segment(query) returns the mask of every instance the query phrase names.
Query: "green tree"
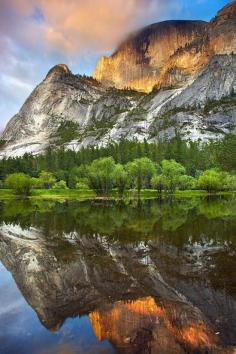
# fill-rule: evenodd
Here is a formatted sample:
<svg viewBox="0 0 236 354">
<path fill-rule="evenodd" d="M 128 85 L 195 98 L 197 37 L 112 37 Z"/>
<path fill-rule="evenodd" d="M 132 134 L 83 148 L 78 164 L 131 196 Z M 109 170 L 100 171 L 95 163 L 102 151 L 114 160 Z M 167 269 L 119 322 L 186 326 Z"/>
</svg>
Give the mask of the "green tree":
<svg viewBox="0 0 236 354">
<path fill-rule="evenodd" d="M 63 180 L 61 180 L 57 182 L 51 187 L 54 189 L 68 189 L 66 182 Z"/>
<path fill-rule="evenodd" d="M 86 190 L 90 189 L 89 186 L 89 182 L 88 178 L 78 178 L 77 181 L 75 188 L 78 189 L 82 190 Z"/>
<path fill-rule="evenodd" d="M 232 134 L 228 134 L 230 135 L 226 135 L 224 139 L 218 143 L 217 150 L 216 148 L 217 161 L 220 168 L 227 171 L 236 171 L 236 136 Z"/>
<path fill-rule="evenodd" d="M 99 193 L 105 194 L 106 195 L 110 192 L 113 187 L 115 178 L 114 173 L 116 165 L 114 159 L 111 157 L 107 157 L 103 158 L 100 158 L 92 162 L 88 169 L 88 175 L 89 181 L 91 188 L 95 190 Z"/>
<path fill-rule="evenodd" d="M 26 196 L 30 195 L 32 187 L 33 187 L 33 181 L 31 177 L 23 173 L 14 173 L 9 175 L 8 175 L 5 180 L 5 185 L 9 188 L 14 190 L 15 194 L 20 195 Z"/>
<path fill-rule="evenodd" d="M 215 169 L 210 169 L 203 172 L 203 173 L 198 179 L 197 185 L 202 189 L 207 191 L 210 192 L 218 191 L 224 189 L 224 185 L 225 181 L 222 172 L 219 171 Z"/>
<path fill-rule="evenodd" d="M 163 175 L 154 175 L 151 180 L 152 187 L 155 189 L 160 193 L 162 193 L 162 192 L 165 188 L 165 177 L 164 179 Z"/>
<path fill-rule="evenodd" d="M 185 168 L 179 163 L 178 163 L 174 160 L 163 160 L 161 164 L 162 168 L 162 173 L 164 180 L 165 185 L 167 189 L 171 192 L 174 192 L 180 183 L 180 177 L 185 174 Z"/>
<path fill-rule="evenodd" d="M 236 191 L 236 176 L 234 175 L 227 174 L 227 176 L 225 180 L 225 189 L 229 190 Z"/>
<path fill-rule="evenodd" d="M 141 189 L 146 185 L 144 184 L 149 184 L 150 186 L 152 176 L 153 176 L 156 170 L 154 163 L 148 158 L 144 157 L 145 158 L 139 158 L 127 164 L 127 170 L 132 184 L 132 182 L 137 186 L 138 192 L 139 197 L 140 195 Z"/>
<path fill-rule="evenodd" d="M 186 175 L 181 175 L 179 178 L 178 184 L 178 188 L 181 190 L 193 189 L 195 186 L 195 180 L 192 176 Z"/>
<path fill-rule="evenodd" d="M 56 181 L 56 179 L 52 173 L 47 171 L 41 171 L 39 175 L 39 182 L 42 188 L 47 189 L 51 188 L 54 185 Z"/>
<path fill-rule="evenodd" d="M 115 169 L 114 171 L 115 185 L 117 186 L 120 198 L 121 197 L 123 197 L 124 192 L 127 185 L 128 179 L 128 175 L 124 168 L 121 164 L 117 164 Z"/>
<path fill-rule="evenodd" d="M 76 185 L 80 182 L 81 178 L 87 178 L 88 176 L 88 166 L 83 164 L 82 165 L 74 167 L 70 170 L 68 182 L 68 186 L 71 188 L 77 188 Z"/>
</svg>

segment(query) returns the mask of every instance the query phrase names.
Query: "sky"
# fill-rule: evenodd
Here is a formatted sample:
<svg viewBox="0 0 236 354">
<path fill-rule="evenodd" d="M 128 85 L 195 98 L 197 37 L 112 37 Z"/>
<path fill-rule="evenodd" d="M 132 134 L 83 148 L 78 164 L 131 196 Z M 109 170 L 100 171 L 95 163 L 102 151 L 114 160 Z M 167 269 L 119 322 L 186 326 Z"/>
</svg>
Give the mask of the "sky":
<svg viewBox="0 0 236 354">
<path fill-rule="evenodd" d="M 66 63 L 73 73 L 77 73 L 91 75 L 100 56 L 110 54 L 129 33 L 149 24 L 170 19 L 194 19 L 209 20 L 214 17 L 217 11 L 231 1 L 227 0 L 0 0 L 0 130 L 1 132 L 11 117 L 18 112 L 21 106 L 37 84 L 41 82 L 51 67 L 59 63 Z"/>
</svg>

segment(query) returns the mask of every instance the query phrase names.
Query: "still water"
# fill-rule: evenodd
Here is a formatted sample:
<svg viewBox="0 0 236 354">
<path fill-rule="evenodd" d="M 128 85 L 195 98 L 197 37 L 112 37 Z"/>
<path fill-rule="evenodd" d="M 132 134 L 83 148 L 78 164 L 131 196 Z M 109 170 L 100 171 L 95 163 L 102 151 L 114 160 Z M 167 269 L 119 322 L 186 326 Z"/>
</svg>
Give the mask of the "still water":
<svg viewBox="0 0 236 354">
<path fill-rule="evenodd" d="M 0 202 L 0 354 L 69 354 L 80 353 L 99 354 L 122 353 L 129 354 L 236 353 L 236 197 L 212 198 L 172 199 L 121 203 L 108 201 L 66 202 L 49 202 L 20 200 Z"/>
</svg>

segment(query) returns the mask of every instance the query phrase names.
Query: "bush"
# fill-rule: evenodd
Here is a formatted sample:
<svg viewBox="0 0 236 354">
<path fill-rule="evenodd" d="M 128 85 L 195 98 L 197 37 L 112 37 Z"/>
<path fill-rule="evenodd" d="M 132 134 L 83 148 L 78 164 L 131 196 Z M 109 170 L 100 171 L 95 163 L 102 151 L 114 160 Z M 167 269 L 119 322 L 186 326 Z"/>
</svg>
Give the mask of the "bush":
<svg viewBox="0 0 236 354">
<path fill-rule="evenodd" d="M 34 180 L 29 176 L 23 173 L 15 173 L 8 175 L 5 180 L 5 185 L 9 188 L 14 190 L 15 194 L 20 195 L 26 196 L 30 195 L 34 182 Z"/>
<path fill-rule="evenodd" d="M 200 188 L 209 192 L 219 191 L 225 188 L 223 185 L 225 181 L 222 172 L 219 171 L 215 169 L 210 169 L 205 171 L 204 171 L 202 175 L 198 178 L 198 180 L 197 184 Z"/>
<path fill-rule="evenodd" d="M 56 179 L 52 173 L 47 171 L 41 171 L 39 177 L 39 185 L 41 185 L 41 188 L 48 189 L 52 187 L 56 182 Z"/>
<path fill-rule="evenodd" d="M 195 186 L 196 181 L 195 180 L 192 176 L 187 175 L 183 175 L 179 177 L 178 187 L 180 190 L 193 189 Z"/>
<path fill-rule="evenodd" d="M 77 180 L 76 187 L 75 185 L 76 189 L 82 190 L 86 190 L 90 189 L 89 186 L 89 182 L 87 178 L 78 178 Z"/>
<path fill-rule="evenodd" d="M 56 189 L 68 189 L 66 182 L 63 180 L 61 180 L 57 182 L 53 185 L 53 187 L 51 188 Z"/>
</svg>

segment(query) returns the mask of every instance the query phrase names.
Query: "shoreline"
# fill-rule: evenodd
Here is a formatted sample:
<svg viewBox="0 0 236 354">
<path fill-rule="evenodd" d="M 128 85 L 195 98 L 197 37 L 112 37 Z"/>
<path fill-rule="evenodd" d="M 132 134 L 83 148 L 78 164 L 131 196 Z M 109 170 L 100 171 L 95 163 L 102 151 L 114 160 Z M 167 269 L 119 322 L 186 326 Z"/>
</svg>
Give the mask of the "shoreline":
<svg viewBox="0 0 236 354">
<path fill-rule="evenodd" d="M 119 197 L 118 192 L 113 190 L 108 196 L 102 196 L 98 195 L 92 190 L 83 190 L 69 189 L 57 190 L 51 189 L 37 190 L 33 190 L 31 195 L 26 197 L 14 194 L 13 190 L 5 189 L 0 189 L 0 200 L 17 199 L 26 199 L 55 200 L 89 200 L 113 200 L 117 201 L 122 200 L 132 200 L 142 199 L 140 200 L 156 199 L 166 197 L 184 198 L 203 197 L 220 196 L 235 195 L 236 191 L 222 191 L 213 193 L 209 193 L 203 190 L 186 190 L 182 191 L 178 190 L 172 193 L 167 192 L 159 193 L 155 190 L 142 190 L 139 199 L 137 190 L 129 190 L 125 192 L 123 198 Z"/>
</svg>

